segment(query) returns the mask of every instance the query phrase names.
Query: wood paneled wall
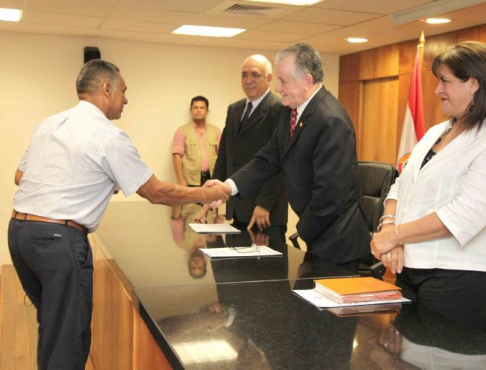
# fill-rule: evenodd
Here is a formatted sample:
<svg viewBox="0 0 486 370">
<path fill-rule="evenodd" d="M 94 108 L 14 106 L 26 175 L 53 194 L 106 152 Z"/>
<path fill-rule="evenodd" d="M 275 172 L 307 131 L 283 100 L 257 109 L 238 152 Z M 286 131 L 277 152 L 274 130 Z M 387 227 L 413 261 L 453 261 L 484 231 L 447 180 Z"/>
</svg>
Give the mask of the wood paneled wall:
<svg viewBox="0 0 486 370">
<path fill-rule="evenodd" d="M 417 39 L 342 56 L 340 60 L 339 87 L 339 99 L 348 112 L 354 124 L 357 136 L 357 147 L 358 159 L 391 163 L 395 164 L 408 99 L 411 76 L 418 43 L 419 34 Z M 421 70 L 425 126 L 426 130 L 435 124 L 448 118 L 441 113 L 439 101 L 434 92 L 438 81 L 431 71 L 431 65 L 435 56 L 460 41 L 471 40 L 486 42 L 486 24 L 452 32 L 426 37 Z"/>
</svg>

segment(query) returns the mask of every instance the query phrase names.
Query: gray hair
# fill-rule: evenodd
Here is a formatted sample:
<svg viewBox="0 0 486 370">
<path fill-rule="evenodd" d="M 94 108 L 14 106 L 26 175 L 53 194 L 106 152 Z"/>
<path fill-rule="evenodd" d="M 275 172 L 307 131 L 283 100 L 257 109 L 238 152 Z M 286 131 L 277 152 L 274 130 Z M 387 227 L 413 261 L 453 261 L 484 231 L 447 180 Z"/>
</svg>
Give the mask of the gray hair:
<svg viewBox="0 0 486 370">
<path fill-rule="evenodd" d="M 119 68 L 112 63 L 99 59 L 93 59 L 85 64 L 78 75 L 76 82 L 76 88 L 78 95 L 85 94 L 90 94 L 94 93 L 100 89 L 102 82 L 108 79 L 113 85 L 116 88 L 118 84 Z"/>
<path fill-rule="evenodd" d="M 288 56 L 295 56 L 295 70 L 302 76 L 309 73 L 313 78 L 313 82 L 314 84 L 323 82 L 324 75 L 321 58 L 319 52 L 310 45 L 305 43 L 295 43 L 279 51 L 276 56 L 276 63 L 280 62 Z"/>
<path fill-rule="evenodd" d="M 256 61 L 264 66 L 265 73 L 265 77 L 268 77 L 268 75 L 272 74 L 272 65 L 268 59 L 264 56 L 259 54 L 255 54 L 250 56 L 243 62 L 242 69 L 249 59 L 250 61 L 251 59 Z"/>
</svg>

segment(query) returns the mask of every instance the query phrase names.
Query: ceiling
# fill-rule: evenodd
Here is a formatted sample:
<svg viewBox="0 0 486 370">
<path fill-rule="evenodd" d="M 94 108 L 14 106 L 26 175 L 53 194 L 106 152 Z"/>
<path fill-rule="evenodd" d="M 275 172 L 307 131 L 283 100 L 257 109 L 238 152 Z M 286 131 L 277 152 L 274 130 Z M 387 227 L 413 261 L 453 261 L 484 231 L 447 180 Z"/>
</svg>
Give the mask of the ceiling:
<svg viewBox="0 0 486 370">
<path fill-rule="evenodd" d="M 418 21 L 399 26 L 393 24 L 390 14 L 430 3 L 451 0 L 327 0 L 310 7 L 289 6 L 245 1 L 207 0 L 0 0 L 0 7 L 24 9 L 21 23 L 0 22 L 0 31 L 110 38 L 148 42 L 235 48 L 278 50 L 292 43 L 299 42 L 309 43 L 323 53 L 347 54 L 418 37 L 423 29 L 426 36 L 486 23 L 486 0 L 482 4 L 445 14 L 454 21 L 448 24 L 432 26 Z M 214 38 L 191 36 L 171 35 L 172 31 L 184 24 L 244 28 L 248 30 L 232 38 Z M 225 10 L 236 4 L 247 6 L 262 6 L 274 8 L 263 15 L 229 13 Z M 348 37 L 365 37 L 371 41 L 364 44 L 351 44 L 343 40 Z"/>
</svg>

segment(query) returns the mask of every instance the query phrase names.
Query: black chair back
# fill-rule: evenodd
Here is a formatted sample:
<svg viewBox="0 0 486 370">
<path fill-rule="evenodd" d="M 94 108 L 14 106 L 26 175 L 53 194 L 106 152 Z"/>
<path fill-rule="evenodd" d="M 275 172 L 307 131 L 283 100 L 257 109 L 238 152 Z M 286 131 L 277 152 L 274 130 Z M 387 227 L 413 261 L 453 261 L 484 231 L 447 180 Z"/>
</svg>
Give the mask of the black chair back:
<svg viewBox="0 0 486 370">
<path fill-rule="evenodd" d="M 384 207 L 383 203 L 391 187 L 398 176 L 398 172 L 394 166 L 390 164 L 375 162 L 359 161 L 358 166 L 359 182 L 361 186 L 363 195 L 363 201 L 362 203 L 369 230 L 370 232 L 374 232 L 378 226 L 380 218 L 383 214 Z"/>
</svg>

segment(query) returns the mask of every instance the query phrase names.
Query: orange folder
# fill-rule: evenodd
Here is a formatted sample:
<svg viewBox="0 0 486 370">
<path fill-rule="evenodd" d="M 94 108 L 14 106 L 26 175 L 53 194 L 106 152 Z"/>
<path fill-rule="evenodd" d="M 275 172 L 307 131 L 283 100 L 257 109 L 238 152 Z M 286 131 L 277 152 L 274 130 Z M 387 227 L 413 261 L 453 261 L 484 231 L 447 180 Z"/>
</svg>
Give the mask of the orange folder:
<svg viewBox="0 0 486 370">
<path fill-rule="evenodd" d="M 401 298 L 402 296 L 400 288 L 392 284 L 370 277 L 355 277 L 351 278 L 321 279 L 315 281 L 316 285 L 315 290 L 321 294 L 337 302 L 342 303 L 363 302 L 368 301 L 370 302 L 384 300 L 392 300 Z"/>
</svg>

